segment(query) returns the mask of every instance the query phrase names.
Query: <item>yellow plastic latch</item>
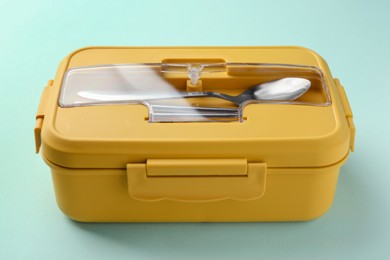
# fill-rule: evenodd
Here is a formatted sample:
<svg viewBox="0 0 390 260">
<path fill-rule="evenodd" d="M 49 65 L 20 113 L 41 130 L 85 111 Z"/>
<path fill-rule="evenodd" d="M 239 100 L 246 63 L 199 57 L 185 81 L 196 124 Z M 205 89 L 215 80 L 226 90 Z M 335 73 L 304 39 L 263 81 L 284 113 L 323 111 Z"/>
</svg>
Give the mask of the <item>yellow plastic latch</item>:
<svg viewBox="0 0 390 260">
<path fill-rule="evenodd" d="M 347 97 L 345 90 L 338 79 L 336 77 L 334 80 L 337 87 L 338 92 L 342 102 L 343 107 L 346 117 L 347 121 L 350 131 L 350 147 L 351 151 L 354 151 L 354 146 L 356 129 L 353 120 L 353 115 L 352 110 Z"/>
<path fill-rule="evenodd" d="M 266 163 L 247 163 L 246 159 L 158 159 L 147 160 L 146 164 L 127 164 L 128 191 L 131 197 L 135 199 L 145 201 L 172 200 L 176 201 L 199 202 L 223 200 L 227 199 L 238 200 L 248 200 L 260 198 L 265 193 L 266 175 Z"/>
<path fill-rule="evenodd" d="M 43 124 L 45 114 L 47 105 L 47 103 L 49 100 L 51 87 L 53 83 L 53 80 L 49 80 L 47 84 L 42 93 L 36 115 L 36 124 L 34 128 L 35 144 L 36 149 L 36 153 L 39 153 L 40 148 L 41 144 L 41 132 Z"/>
<path fill-rule="evenodd" d="M 203 160 L 197 159 L 148 159 L 147 162 L 147 176 L 247 176 L 247 163 L 246 159 L 207 159 Z"/>
</svg>

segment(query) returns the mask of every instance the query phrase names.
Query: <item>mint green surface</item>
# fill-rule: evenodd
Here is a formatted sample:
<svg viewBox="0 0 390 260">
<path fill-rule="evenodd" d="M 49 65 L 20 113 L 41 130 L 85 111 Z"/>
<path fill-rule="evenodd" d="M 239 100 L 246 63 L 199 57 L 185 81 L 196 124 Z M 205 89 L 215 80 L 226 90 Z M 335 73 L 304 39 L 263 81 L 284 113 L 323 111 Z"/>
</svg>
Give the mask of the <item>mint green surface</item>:
<svg viewBox="0 0 390 260">
<path fill-rule="evenodd" d="M 390 106 L 390 28 L 390 1 L 245 1 L 183 1 L 48 1 L 15 1 L 0 1 L 0 45 L 1 123 L 0 134 L 1 159 L 0 192 L 0 259 L 390 259 L 390 124 L 389 120 Z M 131 46 L 178 45 L 300 45 L 313 49 L 327 60 L 335 77 L 339 77 L 344 85 L 353 109 L 357 129 L 356 150 L 342 169 L 333 206 L 327 214 L 315 221 L 298 223 L 238 223 L 148 224 L 80 224 L 69 220 L 57 209 L 49 169 L 43 162 L 40 155 L 34 155 L 33 129 L 35 122 L 35 114 L 41 92 L 47 80 L 53 78 L 60 60 L 76 48 L 93 45 L 127 45 Z"/>
</svg>

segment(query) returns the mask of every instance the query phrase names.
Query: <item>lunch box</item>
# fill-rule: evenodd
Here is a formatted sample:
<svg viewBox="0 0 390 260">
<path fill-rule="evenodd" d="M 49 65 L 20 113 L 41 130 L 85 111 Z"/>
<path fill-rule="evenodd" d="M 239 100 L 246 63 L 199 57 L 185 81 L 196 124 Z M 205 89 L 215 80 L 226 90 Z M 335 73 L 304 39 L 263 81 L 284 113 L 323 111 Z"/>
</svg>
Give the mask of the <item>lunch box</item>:
<svg viewBox="0 0 390 260">
<path fill-rule="evenodd" d="M 338 79 L 334 79 L 326 63 L 316 52 L 300 47 L 88 47 L 73 52 L 61 62 L 54 79 L 49 81 L 43 90 L 36 117 L 35 135 L 36 149 L 50 168 L 58 206 L 69 218 L 84 222 L 199 222 L 296 221 L 311 220 L 324 214 L 332 204 L 341 167 L 354 147 L 355 130 L 352 113 L 345 91 Z M 308 83 L 302 91 L 301 82 Z"/>
</svg>

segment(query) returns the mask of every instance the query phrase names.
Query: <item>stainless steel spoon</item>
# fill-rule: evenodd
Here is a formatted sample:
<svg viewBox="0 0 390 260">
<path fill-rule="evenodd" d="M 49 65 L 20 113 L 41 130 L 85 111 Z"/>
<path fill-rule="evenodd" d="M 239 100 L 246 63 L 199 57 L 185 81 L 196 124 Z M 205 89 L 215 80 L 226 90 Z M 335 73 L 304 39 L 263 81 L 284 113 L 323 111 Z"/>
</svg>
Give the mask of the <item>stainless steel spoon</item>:
<svg viewBox="0 0 390 260">
<path fill-rule="evenodd" d="M 128 92 L 113 93 L 110 91 L 81 91 L 77 93 L 80 97 L 103 102 L 100 103 L 115 103 L 132 102 L 154 100 L 184 98 L 207 97 L 211 97 L 220 98 L 235 103 L 236 105 L 240 105 L 245 102 L 251 100 L 274 100 L 278 101 L 283 100 L 293 100 L 301 96 L 310 88 L 311 84 L 309 80 L 301 78 L 283 78 L 281 79 L 260 84 L 253 87 L 236 96 L 233 96 L 216 92 L 179 92 L 175 93 L 146 95 L 142 94 L 138 95 L 134 94 L 128 94 Z"/>
</svg>

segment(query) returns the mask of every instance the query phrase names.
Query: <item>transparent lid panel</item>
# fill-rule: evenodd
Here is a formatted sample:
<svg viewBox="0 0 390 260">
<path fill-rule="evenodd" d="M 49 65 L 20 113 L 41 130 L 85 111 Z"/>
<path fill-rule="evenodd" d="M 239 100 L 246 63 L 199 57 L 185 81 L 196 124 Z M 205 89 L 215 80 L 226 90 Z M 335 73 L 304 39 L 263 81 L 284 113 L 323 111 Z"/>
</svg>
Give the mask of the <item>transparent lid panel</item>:
<svg viewBox="0 0 390 260">
<path fill-rule="evenodd" d="M 65 108 L 105 105 L 122 105 L 143 104 L 149 108 L 149 122 L 219 122 L 242 121 L 242 111 L 246 104 L 270 104 L 293 105 L 326 106 L 330 104 L 330 97 L 322 73 L 318 68 L 306 66 L 274 64 L 234 63 L 189 64 L 185 63 L 153 63 L 145 64 L 105 65 L 100 66 L 72 68 L 66 72 L 62 85 L 59 100 L 59 106 Z"/>
</svg>

